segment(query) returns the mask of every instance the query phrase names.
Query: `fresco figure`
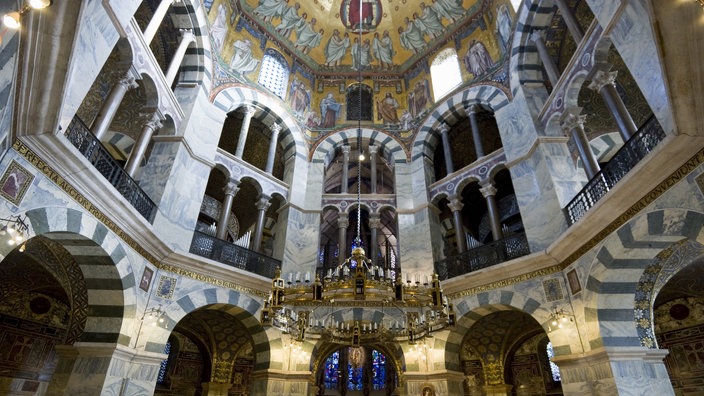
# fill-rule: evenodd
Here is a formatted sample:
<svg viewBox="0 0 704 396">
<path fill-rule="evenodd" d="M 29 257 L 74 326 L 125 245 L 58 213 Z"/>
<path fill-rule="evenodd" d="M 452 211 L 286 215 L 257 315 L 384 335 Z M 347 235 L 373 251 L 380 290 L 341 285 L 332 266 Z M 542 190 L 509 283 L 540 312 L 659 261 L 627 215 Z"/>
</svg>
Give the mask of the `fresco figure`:
<svg viewBox="0 0 704 396">
<path fill-rule="evenodd" d="M 377 106 L 378 112 L 377 119 L 382 120 L 385 126 L 397 126 L 401 123 L 398 117 L 397 110 L 400 106 L 397 100 L 392 97 L 391 93 L 387 92 L 385 96 L 381 101 L 377 100 Z"/>
<path fill-rule="evenodd" d="M 305 54 L 307 54 L 311 48 L 314 48 L 318 46 L 322 40 L 323 33 L 325 32 L 321 28 L 317 33 L 315 29 L 316 18 L 311 18 L 310 22 L 303 24 L 297 31 L 297 40 L 295 44 L 295 48 L 301 50 Z"/>
<path fill-rule="evenodd" d="M 320 104 L 321 116 L 320 127 L 325 128 L 331 128 L 335 126 L 337 118 L 338 118 L 342 105 L 336 101 L 332 93 L 328 93 L 325 98 L 322 99 Z"/>
<path fill-rule="evenodd" d="M 467 53 L 463 58 L 463 62 L 467 70 L 476 77 L 487 73 L 494 64 L 488 51 L 482 42 L 473 39 L 470 43 Z"/>
<path fill-rule="evenodd" d="M 310 90 L 307 89 L 305 83 L 300 81 L 295 77 L 294 78 L 289 95 L 289 103 L 294 114 L 298 118 L 303 118 L 309 108 L 311 100 L 311 95 Z"/>
<path fill-rule="evenodd" d="M 426 109 L 428 104 L 430 101 L 430 94 L 428 84 L 428 80 L 426 79 L 422 81 L 417 81 L 415 86 L 413 90 L 409 93 L 408 98 L 408 106 L 412 117 L 416 118 L 422 115 Z"/>
<path fill-rule="evenodd" d="M 259 60 L 253 57 L 251 46 L 251 41 L 247 39 L 243 40 L 238 40 L 233 44 L 234 48 L 234 53 L 230 62 L 230 69 L 243 75 L 251 72 L 255 70 L 259 62 Z"/>
<path fill-rule="evenodd" d="M 303 17 L 299 16 L 298 13 L 301 4 L 297 3 L 293 6 L 288 7 L 284 13 L 281 17 L 281 22 L 276 26 L 275 30 L 285 37 L 290 39 L 290 35 L 293 30 L 297 30 L 299 28 L 305 23 L 305 12 Z"/>
<path fill-rule="evenodd" d="M 362 1 L 356 0 L 351 0 L 349 7 L 349 15 L 348 17 L 350 26 L 355 27 L 359 26 L 363 24 L 371 24 L 373 16 L 373 11 L 372 2 L 363 0 Z"/>
<path fill-rule="evenodd" d="M 428 35 L 432 39 L 433 39 L 441 35 L 445 29 L 437 13 L 431 8 L 426 6 L 424 2 L 420 2 L 421 11 L 421 15 L 417 18 L 422 22 L 422 26 L 424 30 L 424 34 Z"/>
<path fill-rule="evenodd" d="M 227 32 L 228 30 L 225 5 L 219 3 L 216 17 L 212 25 L 210 30 L 213 43 L 213 52 L 219 55 L 222 50 Z"/>
<path fill-rule="evenodd" d="M 257 15 L 261 17 L 264 22 L 268 22 L 275 17 L 281 17 L 287 9 L 287 0 L 260 0 L 259 5 L 255 8 L 253 12 Z"/>
<path fill-rule="evenodd" d="M 462 6 L 462 2 L 455 0 L 432 0 L 432 5 L 430 6 L 437 14 L 440 18 L 444 18 L 448 20 L 452 24 L 460 20 L 462 16 L 467 12 Z"/>
<path fill-rule="evenodd" d="M 425 46 L 426 44 L 423 34 L 418 25 L 407 17 L 404 19 L 405 27 L 399 27 L 399 33 L 401 45 L 405 48 L 412 51 L 415 54 L 419 53 Z"/>
<path fill-rule="evenodd" d="M 393 64 L 393 57 L 395 54 L 393 47 L 393 43 L 390 37 L 388 30 L 385 30 L 381 39 L 380 40 L 378 32 L 374 32 L 374 38 L 372 44 L 372 51 L 374 56 L 379 62 L 381 67 L 385 69 L 390 68 Z"/>
<path fill-rule="evenodd" d="M 355 38 L 352 47 L 352 56 L 353 60 L 352 69 L 357 70 L 362 70 L 370 67 L 372 58 L 370 40 L 366 38 L 360 46 L 358 38 Z"/>
<path fill-rule="evenodd" d="M 325 48 L 326 62 L 326 66 L 339 66 L 341 60 L 345 55 L 347 50 L 350 46 L 350 42 L 349 35 L 346 31 L 343 38 L 340 37 L 340 33 L 338 29 L 335 29 Z"/>
<path fill-rule="evenodd" d="M 497 11 L 497 21 L 496 28 L 502 49 L 506 52 L 510 49 L 510 41 L 512 21 L 510 13 L 507 6 L 504 4 L 502 4 Z"/>
</svg>

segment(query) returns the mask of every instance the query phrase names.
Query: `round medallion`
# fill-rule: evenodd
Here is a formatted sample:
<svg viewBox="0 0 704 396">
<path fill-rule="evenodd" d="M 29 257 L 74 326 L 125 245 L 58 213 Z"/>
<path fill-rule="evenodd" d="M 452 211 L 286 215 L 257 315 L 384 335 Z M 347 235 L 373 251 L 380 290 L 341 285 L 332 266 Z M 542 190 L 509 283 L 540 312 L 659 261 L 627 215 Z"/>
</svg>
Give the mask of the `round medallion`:
<svg viewBox="0 0 704 396">
<path fill-rule="evenodd" d="M 340 20 L 348 31 L 356 33 L 362 32 L 363 33 L 375 31 L 381 20 L 383 15 L 381 0 L 342 0 L 340 11 Z"/>
</svg>

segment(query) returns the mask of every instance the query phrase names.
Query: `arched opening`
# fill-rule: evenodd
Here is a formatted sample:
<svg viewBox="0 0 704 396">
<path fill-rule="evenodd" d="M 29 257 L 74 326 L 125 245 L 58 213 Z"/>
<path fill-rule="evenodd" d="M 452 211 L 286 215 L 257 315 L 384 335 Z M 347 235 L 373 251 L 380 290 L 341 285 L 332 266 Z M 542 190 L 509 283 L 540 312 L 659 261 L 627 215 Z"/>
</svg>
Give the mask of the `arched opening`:
<svg viewBox="0 0 704 396">
<path fill-rule="evenodd" d="M 379 346 L 372 345 L 368 346 L 339 346 L 322 358 L 316 377 L 319 389 L 318 395 L 391 395 L 398 386 L 398 374 L 392 361 L 392 357 L 387 355 Z"/>
</svg>

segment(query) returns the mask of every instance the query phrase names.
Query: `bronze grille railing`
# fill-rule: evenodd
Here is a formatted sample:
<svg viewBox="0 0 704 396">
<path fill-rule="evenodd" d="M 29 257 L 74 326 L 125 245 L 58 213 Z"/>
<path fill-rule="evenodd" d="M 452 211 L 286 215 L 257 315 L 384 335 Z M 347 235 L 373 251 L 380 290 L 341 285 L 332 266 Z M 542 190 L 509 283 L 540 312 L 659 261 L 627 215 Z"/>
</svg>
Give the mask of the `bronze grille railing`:
<svg viewBox="0 0 704 396">
<path fill-rule="evenodd" d="M 525 233 L 521 233 L 512 235 L 497 241 L 471 249 L 458 255 L 441 260 L 435 263 L 435 270 L 441 280 L 448 279 L 475 271 L 530 254 L 530 250 Z"/>
<path fill-rule="evenodd" d="M 656 118 L 652 115 L 641 127 L 624 145 L 613 157 L 583 188 L 570 202 L 563 210 L 569 225 L 574 224 L 586 214 L 591 208 L 653 149 L 666 135 Z"/>
<path fill-rule="evenodd" d="M 243 270 L 269 278 L 274 278 L 276 271 L 281 265 L 281 261 L 275 259 L 245 248 L 235 245 L 231 243 L 207 234 L 195 230 L 189 252 L 194 254 Z"/>
<path fill-rule="evenodd" d="M 146 219 L 151 223 L 153 222 L 157 206 L 130 176 L 126 173 L 121 165 L 116 161 L 112 157 L 107 150 L 82 121 L 78 117 L 74 117 L 68 127 L 66 134 L 68 139 L 110 184 L 114 186 L 121 195 Z"/>
</svg>

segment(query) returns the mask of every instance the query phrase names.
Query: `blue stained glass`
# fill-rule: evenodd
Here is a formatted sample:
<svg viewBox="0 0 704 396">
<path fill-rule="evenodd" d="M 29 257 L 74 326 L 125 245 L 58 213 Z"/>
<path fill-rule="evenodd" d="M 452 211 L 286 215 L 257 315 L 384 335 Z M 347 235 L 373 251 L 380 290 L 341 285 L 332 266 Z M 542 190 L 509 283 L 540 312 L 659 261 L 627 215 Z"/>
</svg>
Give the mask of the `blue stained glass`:
<svg viewBox="0 0 704 396">
<path fill-rule="evenodd" d="M 327 358 L 325 362 L 325 371 L 324 382 L 325 388 L 330 389 L 337 389 L 339 382 L 339 351 L 336 351 Z"/>
<path fill-rule="evenodd" d="M 362 390 L 364 385 L 363 377 L 364 365 L 355 368 L 349 361 L 348 364 L 348 390 Z M 353 348 L 349 348 L 350 354 L 351 354 Z"/>
<path fill-rule="evenodd" d="M 165 379 L 165 376 L 167 368 L 168 360 L 168 355 L 166 359 L 165 359 L 161 362 L 159 371 L 157 379 L 157 383 L 159 384 L 163 384 Z M 169 355 L 171 348 L 171 343 L 172 342 L 168 341 L 167 342 L 164 349 L 164 354 Z"/>
<path fill-rule="evenodd" d="M 551 372 L 552 374 L 553 381 L 557 382 L 561 382 L 561 377 L 559 369 L 559 367 L 554 363 L 550 359 L 554 357 L 554 353 L 552 343 L 548 342 L 546 349 L 547 349 L 547 354 L 549 359 Z"/>
<path fill-rule="evenodd" d="M 385 355 L 380 352 L 376 350 L 372 350 L 372 384 L 374 390 L 380 390 L 385 389 L 386 385 L 386 359 Z"/>
</svg>

